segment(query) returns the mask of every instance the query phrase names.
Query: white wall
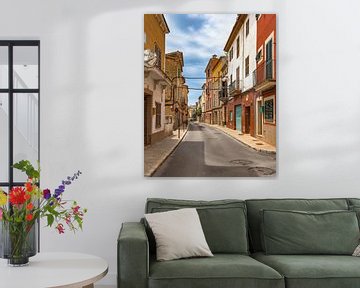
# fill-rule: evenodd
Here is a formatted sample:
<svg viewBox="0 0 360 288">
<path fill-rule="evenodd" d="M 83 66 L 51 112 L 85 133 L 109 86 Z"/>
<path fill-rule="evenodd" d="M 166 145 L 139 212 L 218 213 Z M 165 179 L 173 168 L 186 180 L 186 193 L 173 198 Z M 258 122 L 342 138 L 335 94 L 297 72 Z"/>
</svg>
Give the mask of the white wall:
<svg viewBox="0 0 360 288">
<path fill-rule="evenodd" d="M 360 39 L 357 35 L 360 16 L 360 2 L 345 0 L 312 1 L 308 0 L 262 1 L 245 0 L 233 1 L 208 0 L 205 7 L 202 0 L 176 0 L 170 1 L 150 0 L 109 0 L 105 1 L 67 0 L 48 1 L 44 0 L 1 0 L 0 19 L 0 38 L 5 39 L 14 38 L 41 39 L 41 157 L 43 186 L 55 187 L 64 176 L 78 169 L 83 170 L 83 175 L 66 193 L 67 197 L 76 199 L 89 209 L 83 233 L 60 236 L 48 229 L 42 229 L 42 251 L 76 251 L 96 254 L 105 258 L 110 264 L 109 276 L 102 282 L 116 284 L 116 239 L 122 222 L 138 220 L 143 215 L 145 199 L 151 197 L 185 198 L 200 199 L 279 197 L 359 197 L 360 137 L 360 91 L 359 71 L 360 63 Z M 162 12 L 273 12 L 278 14 L 278 58 L 278 110 L 278 175 L 274 178 L 240 179 L 146 179 L 143 176 L 143 13 Z"/>
</svg>

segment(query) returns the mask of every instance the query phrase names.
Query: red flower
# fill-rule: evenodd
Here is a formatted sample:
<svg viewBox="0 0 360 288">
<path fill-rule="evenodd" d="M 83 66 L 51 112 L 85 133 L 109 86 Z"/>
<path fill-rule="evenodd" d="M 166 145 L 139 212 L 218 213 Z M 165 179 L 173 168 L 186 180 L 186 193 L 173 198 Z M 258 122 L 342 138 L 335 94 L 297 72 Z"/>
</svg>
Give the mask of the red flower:
<svg viewBox="0 0 360 288">
<path fill-rule="evenodd" d="M 26 199 L 24 200 L 29 200 L 31 197 L 31 195 L 27 193 L 26 193 L 24 197 Z"/>
<path fill-rule="evenodd" d="M 79 212 L 80 206 L 74 206 L 76 207 L 72 207 L 73 213 L 75 215 L 79 214 Z"/>
<path fill-rule="evenodd" d="M 33 219 L 33 215 L 32 214 L 28 214 L 27 216 L 26 214 L 26 219 L 27 221 L 31 221 Z"/>
<path fill-rule="evenodd" d="M 28 205 L 27 203 L 26 209 L 29 210 L 33 209 L 34 207 L 35 206 L 31 203 L 29 203 Z"/>
<path fill-rule="evenodd" d="M 9 200 L 12 205 L 19 205 L 24 204 L 26 200 L 25 195 L 25 189 L 22 187 L 13 187 L 10 192 L 9 195 Z"/>
<path fill-rule="evenodd" d="M 33 189 L 33 187 L 31 183 L 30 182 L 26 182 L 28 183 L 25 183 L 26 190 L 29 192 L 31 192 Z"/>
<path fill-rule="evenodd" d="M 64 233 L 65 229 L 64 230 L 63 224 L 59 223 L 55 228 L 57 229 L 59 234 L 60 234 Z"/>
</svg>

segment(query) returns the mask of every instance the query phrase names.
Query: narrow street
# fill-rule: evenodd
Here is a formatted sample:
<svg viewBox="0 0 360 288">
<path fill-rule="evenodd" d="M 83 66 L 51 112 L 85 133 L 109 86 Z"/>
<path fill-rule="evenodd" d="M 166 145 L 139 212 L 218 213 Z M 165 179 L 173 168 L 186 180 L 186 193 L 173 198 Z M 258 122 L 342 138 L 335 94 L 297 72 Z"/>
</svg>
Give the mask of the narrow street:
<svg viewBox="0 0 360 288">
<path fill-rule="evenodd" d="M 199 123 L 190 123 L 189 128 L 187 133 L 183 140 L 174 151 L 160 167 L 156 171 L 152 176 L 174 177 L 247 177 L 270 176 L 276 174 L 276 156 L 271 154 L 256 151 L 239 142 L 218 129 L 210 126 Z"/>
</svg>

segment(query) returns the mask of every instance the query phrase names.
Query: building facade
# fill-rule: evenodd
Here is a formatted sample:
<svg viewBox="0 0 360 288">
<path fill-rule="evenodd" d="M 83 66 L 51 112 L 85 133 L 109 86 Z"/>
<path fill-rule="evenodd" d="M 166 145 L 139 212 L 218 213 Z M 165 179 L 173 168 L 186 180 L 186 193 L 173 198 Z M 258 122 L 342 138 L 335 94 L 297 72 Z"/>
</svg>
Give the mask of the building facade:
<svg viewBox="0 0 360 288">
<path fill-rule="evenodd" d="M 206 76 L 205 89 L 205 123 L 212 124 L 213 124 L 213 110 L 216 93 L 216 89 L 214 89 L 215 85 L 214 80 L 213 69 L 216 64 L 219 60 L 217 56 L 218 55 L 213 55 L 209 60 L 204 72 L 205 72 Z"/>
<path fill-rule="evenodd" d="M 224 48 L 228 58 L 227 70 L 227 77 L 229 85 L 229 96 L 226 109 L 227 111 L 227 117 L 226 127 L 237 130 L 241 133 L 249 134 L 255 137 L 255 93 L 253 76 L 253 72 L 256 68 L 256 40 L 257 26 L 255 14 L 239 14 Z"/>
<path fill-rule="evenodd" d="M 256 49 L 257 53 L 256 58 L 256 69 L 254 72 L 254 82 L 256 94 L 255 115 L 255 127 L 256 137 L 272 145 L 276 146 L 276 14 L 256 14 L 257 24 L 257 30 Z"/>
<path fill-rule="evenodd" d="M 201 111 L 200 122 L 205 122 L 206 110 L 206 84 L 205 82 L 202 86 L 202 93 L 200 97 L 200 105 Z"/>
<path fill-rule="evenodd" d="M 223 76 L 222 74 L 223 68 L 226 64 L 226 58 L 225 56 L 221 56 L 215 64 L 212 69 L 211 75 L 212 75 L 211 83 L 212 87 L 212 124 L 222 125 L 223 121 L 223 108 L 222 110 L 223 103 L 224 102 L 220 101 L 222 95 L 223 85 Z"/>
<path fill-rule="evenodd" d="M 165 128 L 165 88 L 170 87 L 171 83 L 165 72 L 165 37 L 170 31 L 163 14 L 145 14 L 144 17 L 144 145 L 149 145 L 161 140 L 166 137 Z"/>
<path fill-rule="evenodd" d="M 176 130 L 181 123 L 181 119 L 180 110 L 182 110 L 181 106 L 181 102 L 183 97 L 184 91 L 181 89 L 186 89 L 185 84 L 185 80 L 183 76 L 183 72 L 184 62 L 183 53 L 179 51 L 168 53 L 165 56 L 166 69 L 165 70 L 166 74 L 171 82 L 171 86 L 166 88 L 166 108 L 165 115 L 166 122 L 171 126 L 171 131 Z"/>
</svg>

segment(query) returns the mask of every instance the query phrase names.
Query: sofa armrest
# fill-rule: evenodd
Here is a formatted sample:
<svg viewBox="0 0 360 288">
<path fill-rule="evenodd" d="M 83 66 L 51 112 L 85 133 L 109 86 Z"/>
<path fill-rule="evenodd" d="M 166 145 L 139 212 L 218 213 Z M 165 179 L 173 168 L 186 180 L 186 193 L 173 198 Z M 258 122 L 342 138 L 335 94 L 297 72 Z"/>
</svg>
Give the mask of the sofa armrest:
<svg viewBox="0 0 360 288">
<path fill-rule="evenodd" d="M 119 234 L 117 246 L 118 268 L 118 288 L 146 288 L 148 285 L 149 263 L 149 247 L 148 240 L 144 225 L 140 223 L 123 223 Z"/>
</svg>

